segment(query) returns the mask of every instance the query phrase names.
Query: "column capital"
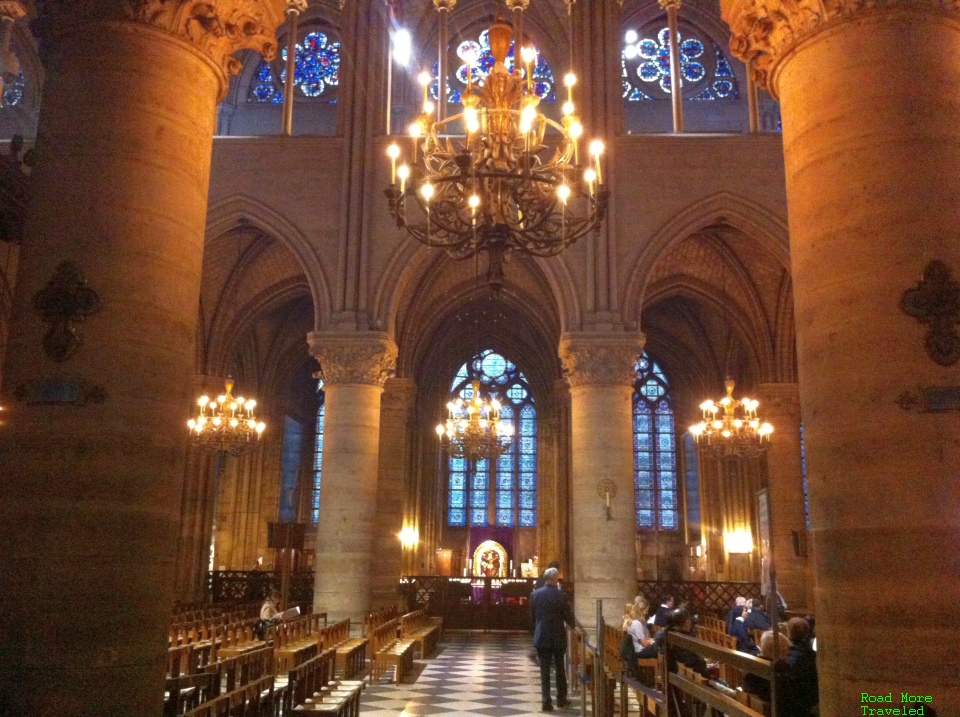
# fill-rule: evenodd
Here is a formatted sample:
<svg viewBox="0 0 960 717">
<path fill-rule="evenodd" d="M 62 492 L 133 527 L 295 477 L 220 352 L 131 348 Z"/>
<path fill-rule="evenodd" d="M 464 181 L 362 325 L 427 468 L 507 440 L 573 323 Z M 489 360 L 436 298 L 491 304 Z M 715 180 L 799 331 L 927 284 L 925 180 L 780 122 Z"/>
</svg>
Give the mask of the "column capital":
<svg viewBox="0 0 960 717">
<path fill-rule="evenodd" d="M 631 385 L 636 375 L 635 364 L 642 352 L 646 337 L 641 333 L 630 333 L 618 332 L 612 333 L 570 332 L 562 335 L 559 347 L 559 354 L 565 375 L 571 387 L 600 384 Z"/>
<path fill-rule="evenodd" d="M 226 92 L 227 76 L 238 74 L 242 68 L 242 62 L 232 56 L 236 51 L 245 49 L 254 50 L 268 60 L 275 59 L 277 51 L 276 29 L 284 20 L 287 0 L 140 0 L 73 0 L 69 2 L 49 1 L 42 3 L 34 28 L 43 45 L 48 45 L 56 38 L 78 32 L 97 32 L 94 25 L 102 23 L 130 23 L 148 26 L 171 34 L 189 43 L 206 56 L 223 73 L 221 94 Z"/>
<path fill-rule="evenodd" d="M 760 409 L 760 415 L 775 414 L 787 414 L 799 416 L 800 406 L 799 383 L 762 383 L 757 386 L 757 391 L 761 400 Z"/>
<path fill-rule="evenodd" d="M 349 334 L 339 333 L 311 332 L 308 336 L 310 352 L 320 363 L 320 374 L 325 383 L 332 385 L 343 384 L 361 384 L 382 387 L 387 379 L 392 377 L 395 368 L 398 350 L 395 343 L 386 333 L 374 332 Z"/>
<path fill-rule="evenodd" d="M 667 11 L 672 10 L 679 11 L 682 5 L 682 0 L 658 0 L 660 8 Z"/>
<path fill-rule="evenodd" d="M 731 45 L 732 54 L 753 67 L 756 82 L 779 100 L 775 77 L 779 64 L 792 49 L 811 36 L 835 23 L 859 14 L 896 9 L 926 10 L 957 15 L 959 4 L 954 0 L 946 1 L 888 0 L 881 5 L 874 0 L 721 0 L 721 16 L 732 30 Z"/>
</svg>

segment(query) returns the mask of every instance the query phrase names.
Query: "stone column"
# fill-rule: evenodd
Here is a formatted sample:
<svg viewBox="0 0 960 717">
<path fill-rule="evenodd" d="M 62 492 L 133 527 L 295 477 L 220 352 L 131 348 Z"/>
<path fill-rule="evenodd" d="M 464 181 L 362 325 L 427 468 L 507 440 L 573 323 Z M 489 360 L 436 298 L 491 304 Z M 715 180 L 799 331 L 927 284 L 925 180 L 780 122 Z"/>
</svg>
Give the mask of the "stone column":
<svg viewBox="0 0 960 717">
<path fill-rule="evenodd" d="M 821 715 L 838 715 L 860 710 L 861 692 L 930 694 L 938 711 L 960 703 L 955 645 L 960 644 L 960 623 L 955 618 L 960 589 L 955 570 L 960 561 L 960 450 L 956 413 L 928 413 L 902 409 L 903 395 L 925 386 L 958 386 L 960 375 L 955 357 L 928 355 L 924 342 L 929 327 L 900 311 L 900 300 L 934 258 L 943 261 L 956 279 L 960 273 L 960 64 L 960 17 L 955 3 L 803 1 L 776 5 L 758 0 L 722 0 L 723 16 L 733 30 L 733 54 L 756 65 L 759 80 L 780 100 L 783 119 L 801 401 L 804 423 L 815 575 Z M 904 606 L 922 606 L 918 620 L 904 620 Z M 940 309 L 950 300 L 941 292 Z"/>
<path fill-rule="evenodd" d="M 335 334 L 316 332 L 309 335 L 311 352 L 320 363 L 325 395 L 324 467 L 320 491 L 320 515 L 317 532 L 314 605 L 317 612 L 328 612 L 332 619 L 348 618 L 361 621 L 371 609 L 373 571 L 378 570 L 374 553 L 380 433 L 381 399 L 384 383 L 393 369 L 397 353 L 396 346 L 386 334 Z"/>
<path fill-rule="evenodd" d="M 766 458 L 772 527 L 773 554 L 779 590 L 791 610 L 798 610 L 808 605 L 806 579 L 807 559 L 795 555 L 793 544 L 793 532 L 806 533 L 800 441 L 801 416 L 798 383 L 766 383 L 759 385 L 760 415 L 774 426 L 775 432 Z"/>
<path fill-rule="evenodd" d="M 168 627 L 173 599 L 183 448 L 191 402 L 196 324 L 215 108 L 227 90 L 228 74 L 240 66 L 231 53 L 246 47 L 273 56 L 275 29 L 282 16 L 282 0 L 199 3 L 182 0 L 126 2 L 91 0 L 84 2 L 45 2 L 37 22 L 47 72 L 39 127 L 38 162 L 32 174 L 9 352 L 6 361 L 9 416 L 0 434 L 0 551 L 4 555 L 0 664 L 0 713 L 7 715 L 161 715 Z M 37 296 L 46 313 L 35 310 Z"/>
<path fill-rule="evenodd" d="M 372 581 L 373 607 L 397 604 L 397 587 L 403 571 L 414 563 L 416 547 L 403 549 L 397 536 L 404 527 L 418 529 L 418 517 L 414 506 L 405 506 L 406 488 L 410 472 L 411 421 L 416 393 L 416 384 L 409 378 L 391 378 L 386 381 L 382 398 L 380 431 L 379 474 L 376 502 L 375 568 Z"/>
<path fill-rule="evenodd" d="M 643 350 L 643 336 L 620 333 L 603 334 L 567 333 L 561 338 L 559 353 L 570 386 L 572 435 L 571 462 L 573 577 L 575 588 L 575 608 L 578 619 L 591 630 L 596 627 L 596 599 L 603 598 L 605 620 L 615 623 L 622 615 L 623 603 L 636 595 L 636 527 L 633 440 L 632 398 L 635 362 Z M 598 493 L 598 482 L 611 479 L 616 487 L 608 520 L 604 496 Z"/>
</svg>

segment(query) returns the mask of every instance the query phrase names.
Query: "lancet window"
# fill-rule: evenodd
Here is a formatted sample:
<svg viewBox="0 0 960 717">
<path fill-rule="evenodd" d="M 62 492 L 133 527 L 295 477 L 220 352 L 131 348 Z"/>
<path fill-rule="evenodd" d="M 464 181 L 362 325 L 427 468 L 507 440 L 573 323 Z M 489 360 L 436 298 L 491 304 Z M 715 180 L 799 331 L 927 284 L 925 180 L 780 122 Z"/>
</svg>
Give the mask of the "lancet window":
<svg viewBox="0 0 960 717">
<path fill-rule="evenodd" d="M 5 85 L 0 100 L 0 108 L 6 109 L 19 106 L 23 104 L 25 92 L 25 79 L 23 70 L 21 67 L 14 82 Z"/>
<path fill-rule="evenodd" d="M 664 27 L 651 37 L 646 32 L 642 35 L 633 30 L 627 32 L 621 56 L 623 95 L 628 102 L 670 98 L 671 90 L 670 44 L 669 29 Z M 692 100 L 725 100 L 738 99 L 737 82 L 730 62 L 719 46 L 708 39 L 699 37 L 686 30 L 678 34 L 681 81 L 681 87 L 692 87 L 697 92 L 688 98 Z"/>
<path fill-rule="evenodd" d="M 322 381 L 318 381 L 318 391 L 319 405 L 316 418 L 312 479 L 310 497 L 310 512 L 311 522 L 316 525 L 319 521 L 320 507 L 320 494 L 323 460 L 324 429 L 325 417 L 325 397 Z"/>
<path fill-rule="evenodd" d="M 333 40 L 325 33 L 313 30 L 305 36 L 302 42 L 296 45 L 294 82 L 296 95 L 303 98 L 336 101 L 335 90 L 339 83 L 339 76 L 341 43 Z M 283 87 L 286 80 L 287 48 L 282 46 L 279 58 L 272 63 L 260 61 L 249 90 L 248 102 L 275 104 L 283 104 Z"/>
<path fill-rule="evenodd" d="M 472 381 L 480 381 L 482 393 L 497 399 L 501 404 L 500 420 L 513 425 L 514 437 L 508 450 L 494 460 L 471 461 L 455 458 L 448 458 L 448 525 L 453 526 L 473 526 L 536 527 L 537 521 L 537 411 L 527 379 L 512 361 L 491 350 L 485 350 L 463 365 L 457 373 L 451 385 L 451 393 L 466 400 L 473 397 Z"/>
<path fill-rule="evenodd" d="M 660 367 L 645 352 L 637 362 L 633 401 L 636 513 L 637 528 L 673 530 L 678 528 L 677 467 L 677 451 L 674 416 L 668 380 Z"/>
</svg>

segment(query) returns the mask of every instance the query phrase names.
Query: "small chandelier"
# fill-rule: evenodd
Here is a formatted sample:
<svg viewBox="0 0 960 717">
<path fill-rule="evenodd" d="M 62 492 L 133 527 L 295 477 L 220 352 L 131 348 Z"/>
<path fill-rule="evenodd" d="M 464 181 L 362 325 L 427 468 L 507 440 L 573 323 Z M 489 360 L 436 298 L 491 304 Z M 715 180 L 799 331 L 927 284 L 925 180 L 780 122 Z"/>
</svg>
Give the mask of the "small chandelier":
<svg viewBox="0 0 960 717">
<path fill-rule="evenodd" d="M 725 384 L 727 395 L 718 402 L 707 400 L 700 405 L 704 419 L 689 428 L 699 449 L 704 450 L 716 457 L 733 457 L 746 458 L 759 456 L 769 448 L 773 427 L 770 423 L 762 422 L 757 415 L 758 402 L 745 397 L 741 400 L 733 399 L 734 381 L 728 379 Z"/>
<path fill-rule="evenodd" d="M 451 457 L 472 460 L 494 459 L 508 449 L 512 441 L 513 431 L 512 425 L 501 422 L 499 417 L 500 403 L 495 399 L 487 401 L 480 396 L 480 381 L 473 381 L 473 398 L 465 400 L 460 396 L 446 404 L 449 413 L 445 423 L 436 425 L 436 431 L 443 447 Z"/>
<path fill-rule="evenodd" d="M 265 423 L 257 421 L 254 415 L 255 399 L 235 398 L 232 394 L 234 381 L 228 378 L 225 382 L 225 392 L 214 399 L 202 394 L 197 401 L 199 414 L 187 422 L 194 444 L 213 453 L 225 453 L 236 456 L 252 451 L 257 447 L 259 439 L 266 427 Z"/>
<path fill-rule="evenodd" d="M 412 157 L 398 167 L 402 149 L 394 143 L 387 150 L 392 163 L 390 186 L 385 191 L 396 225 L 427 246 L 445 249 L 452 258 L 461 259 L 486 251 L 490 259 L 488 279 L 496 291 L 503 282 L 503 259 L 512 251 L 543 257 L 555 255 L 593 230 L 598 230 L 606 211 L 609 192 L 604 188 L 601 161 L 604 145 L 595 139 L 583 153 L 579 142 L 584 130 L 575 112 L 572 89 L 577 80 L 572 73 L 564 77 L 568 93 L 559 124 L 542 114 L 532 75 L 538 53 L 531 47 L 516 47 L 517 61 L 511 72 L 505 65 L 514 31 L 498 17 L 488 32 L 494 65 L 482 83 L 473 83 L 472 69 L 480 59 L 475 50 L 462 55 L 467 67 L 467 87 L 461 97 L 463 113 L 439 120 L 427 91 L 433 77 L 423 72 L 420 79 L 424 89 L 424 109 L 410 127 Z"/>
</svg>

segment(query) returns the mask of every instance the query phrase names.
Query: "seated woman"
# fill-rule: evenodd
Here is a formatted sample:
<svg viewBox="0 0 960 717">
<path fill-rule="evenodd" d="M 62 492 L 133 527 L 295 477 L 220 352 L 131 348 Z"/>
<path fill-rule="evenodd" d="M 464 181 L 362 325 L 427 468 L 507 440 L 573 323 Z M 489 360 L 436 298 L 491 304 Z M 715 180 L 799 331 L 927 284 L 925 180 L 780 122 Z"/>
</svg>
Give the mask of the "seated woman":
<svg viewBox="0 0 960 717">
<path fill-rule="evenodd" d="M 814 706 L 818 704 L 818 679 L 816 663 L 816 654 L 811 645 L 811 632 L 809 623 L 802 618 L 791 618 L 787 625 L 790 644 L 785 661 L 786 665 L 784 672 L 785 681 L 783 717 L 809 717 Z"/>
<path fill-rule="evenodd" d="M 735 606 L 732 612 L 733 619 L 729 634 L 737 639 L 737 645 L 735 649 L 755 656 L 759 654 L 759 649 L 750 635 L 745 623 L 744 612 L 744 607 L 740 606 Z"/>
<path fill-rule="evenodd" d="M 624 626 L 624 630 L 630 634 L 633 640 L 635 651 L 638 653 L 645 647 L 653 643 L 646 621 L 649 605 L 645 598 L 641 595 L 638 595 L 632 604 L 629 604 L 629 626 L 627 623 L 627 615 L 625 615 Z"/>
<path fill-rule="evenodd" d="M 768 702 L 771 700 L 771 686 L 769 680 L 750 673 L 744 673 L 742 687 L 744 691 L 755 695 Z M 773 660 L 773 649 L 775 640 L 773 631 L 766 631 L 761 637 L 759 657 L 768 660 Z M 780 669 L 786 664 L 785 660 L 790 644 L 786 636 L 778 632 L 777 636 L 779 640 L 778 651 L 779 660 L 777 665 L 779 674 Z M 778 676 L 778 687 L 781 681 Z"/>
</svg>

